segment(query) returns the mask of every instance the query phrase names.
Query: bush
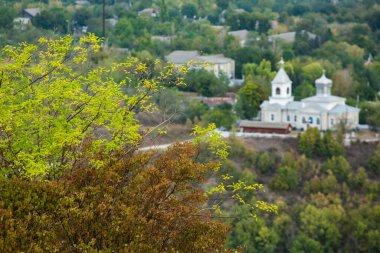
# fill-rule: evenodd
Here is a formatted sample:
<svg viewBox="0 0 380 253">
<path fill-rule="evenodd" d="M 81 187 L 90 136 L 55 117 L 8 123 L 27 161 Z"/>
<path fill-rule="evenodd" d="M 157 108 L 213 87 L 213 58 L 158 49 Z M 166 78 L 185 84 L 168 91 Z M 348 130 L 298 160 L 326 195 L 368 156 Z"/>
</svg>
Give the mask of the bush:
<svg viewBox="0 0 380 253">
<path fill-rule="evenodd" d="M 265 174 L 273 170 L 276 163 L 276 160 L 274 155 L 267 152 L 261 152 L 263 153 L 259 153 L 256 160 L 256 166 L 261 173 Z"/>
</svg>

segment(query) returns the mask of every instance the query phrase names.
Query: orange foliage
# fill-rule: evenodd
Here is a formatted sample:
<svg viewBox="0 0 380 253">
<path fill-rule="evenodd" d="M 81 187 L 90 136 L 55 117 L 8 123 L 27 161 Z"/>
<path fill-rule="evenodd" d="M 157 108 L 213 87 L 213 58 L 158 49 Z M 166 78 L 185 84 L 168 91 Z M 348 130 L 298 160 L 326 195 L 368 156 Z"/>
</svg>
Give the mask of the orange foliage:
<svg viewBox="0 0 380 253">
<path fill-rule="evenodd" d="M 17 251 L 30 252 L 163 252 L 211 252 L 222 251 L 229 228 L 226 224 L 211 218 L 211 213 L 207 207 L 207 198 L 201 188 L 204 174 L 215 166 L 211 163 L 200 163 L 195 160 L 199 150 L 192 144 L 186 143 L 176 145 L 160 155 L 155 153 L 137 153 L 131 157 L 122 157 L 97 170 L 88 166 L 68 172 L 56 181 L 28 181 L 17 178 L 0 182 L 0 252 L 13 252 Z"/>
</svg>

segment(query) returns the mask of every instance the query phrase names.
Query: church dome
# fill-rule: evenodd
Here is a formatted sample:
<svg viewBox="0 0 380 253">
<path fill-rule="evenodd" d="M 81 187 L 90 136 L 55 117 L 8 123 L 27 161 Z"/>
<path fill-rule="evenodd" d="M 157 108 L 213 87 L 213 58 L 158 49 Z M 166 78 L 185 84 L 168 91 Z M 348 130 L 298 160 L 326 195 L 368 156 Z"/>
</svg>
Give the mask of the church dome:
<svg viewBox="0 0 380 253">
<path fill-rule="evenodd" d="M 325 74 L 325 70 L 323 70 L 323 73 L 321 77 L 315 81 L 316 86 L 317 90 L 317 96 L 330 96 L 331 94 L 332 80 L 326 77 Z"/>
<path fill-rule="evenodd" d="M 332 84 L 332 80 L 326 77 L 325 74 L 325 70 L 323 70 L 323 73 L 321 77 L 315 81 L 315 84 L 318 85 L 318 84 L 327 85 Z"/>
</svg>

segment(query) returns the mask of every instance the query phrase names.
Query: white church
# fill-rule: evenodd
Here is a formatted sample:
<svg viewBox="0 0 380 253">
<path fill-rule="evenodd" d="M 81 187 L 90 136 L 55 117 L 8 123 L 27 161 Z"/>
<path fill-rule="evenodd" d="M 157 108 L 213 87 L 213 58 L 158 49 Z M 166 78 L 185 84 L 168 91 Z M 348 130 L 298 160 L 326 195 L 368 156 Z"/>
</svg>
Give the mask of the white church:
<svg viewBox="0 0 380 253">
<path fill-rule="evenodd" d="M 345 98 L 335 96 L 331 95 L 332 80 L 328 79 L 324 74 L 318 79 L 315 82 L 317 92 L 315 96 L 305 98 L 300 101 L 294 101 L 292 94 L 292 82 L 289 78 L 284 69 L 284 61 L 281 60 L 279 70 L 272 82 L 272 96 L 261 104 L 261 121 L 269 123 L 287 123 L 298 129 L 304 130 L 310 127 L 316 127 L 320 130 L 333 130 L 339 122 L 344 122 L 348 128 L 355 129 L 359 123 L 359 109 L 345 104 Z"/>
</svg>

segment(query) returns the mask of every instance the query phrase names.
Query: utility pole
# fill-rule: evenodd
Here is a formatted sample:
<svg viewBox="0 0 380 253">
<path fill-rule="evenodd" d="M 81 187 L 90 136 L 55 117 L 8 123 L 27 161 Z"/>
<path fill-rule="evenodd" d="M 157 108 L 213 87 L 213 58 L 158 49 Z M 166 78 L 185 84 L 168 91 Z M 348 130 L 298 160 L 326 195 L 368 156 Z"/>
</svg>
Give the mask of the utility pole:
<svg viewBox="0 0 380 253">
<path fill-rule="evenodd" d="M 103 10 L 102 17 L 103 15 L 102 20 L 102 31 L 103 37 L 104 39 L 106 35 L 105 32 L 105 0 L 103 0 L 103 4 L 102 8 Z"/>
</svg>

